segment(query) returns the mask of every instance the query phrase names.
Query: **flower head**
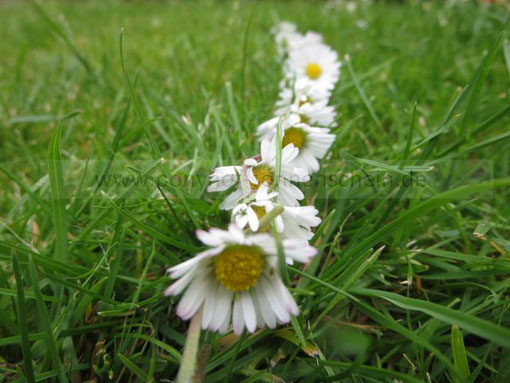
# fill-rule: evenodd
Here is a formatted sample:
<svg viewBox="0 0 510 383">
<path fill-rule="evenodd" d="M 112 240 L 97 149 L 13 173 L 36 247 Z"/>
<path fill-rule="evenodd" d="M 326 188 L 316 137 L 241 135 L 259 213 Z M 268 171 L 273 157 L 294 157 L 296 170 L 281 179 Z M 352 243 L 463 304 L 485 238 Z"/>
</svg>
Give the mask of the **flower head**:
<svg viewBox="0 0 510 383">
<path fill-rule="evenodd" d="M 296 166 L 293 160 L 299 155 L 299 149 L 292 144 L 284 147 L 281 153 L 281 159 L 280 178 L 276 181 L 276 142 L 274 137 L 272 140 L 262 140 L 261 145 L 261 155 L 245 160 L 242 167 L 222 167 L 218 168 L 211 174 L 210 178 L 211 184 L 208 188 L 208 192 L 224 191 L 236 185 L 236 187 L 232 194 L 227 197 L 220 206 L 224 210 L 231 210 L 239 200 L 255 193 L 264 182 L 271 187 L 278 183 L 279 190 L 278 199 L 279 203 L 288 206 L 298 206 L 300 201 L 304 198 L 303 192 L 290 182 L 306 182 L 310 179 L 307 171 Z"/>
<path fill-rule="evenodd" d="M 298 315 L 299 310 L 292 296 L 283 283 L 277 270 L 277 248 L 275 240 L 268 233 L 247 235 L 235 224 L 230 224 L 228 231 L 213 228 L 208 231 L 197 231 L 197 237 L 211 248 L 198 254 L 194 257 L 168 270 L 171 277 L 177 280 L 165 291 L 165 295 L 177 295 L 185 291 L 177 307 L 177 315 L 185 320 L 189 319 L 202 307 L 201 325 L 203 329 L 225 333 L 232 321 L 234 333 L 240 334 L 244 328 L 253 333 L 257 327 L 267 326 L 273 329 L 277 323 L 283 324 L 290 321 L 290 315 Z M 284 255 L 298 262 L 306 262 L 317 253 L 305 240 L 282 240 Z"/>
<path fill-rule="evenodd" d="M 276 115 L 294 114 L 298 116 L 300 121 L 312 126 L 329 127 L 336 127 L 335 118 L 336 114 L 334 106 L 328 106 L 328 100 L 326 99 L 316 102 L 311 102 L 309 98 L 305 96 L 300 97 L 296 97 L 294 101 L 290 104 L 286 105 L 282 102 L 277 104 Z"/>
<path fill-rule="evenodd" d="M 319 169 L 319 164 L 318 159 L 324 158 L 335 139 L 335 135 L 331 134 L 329 128 L 324 128 L 312 127 L 302 121 L 301 115 L 292 114 L 284 118 L 282 125 L 283 134 L 282 141 L 282 146 L 291 145 L 300 149 L 295 157 L 293 163 L 297 168 L 304 169 L 309 173 L 317 172 Z M 263 140 L 274 139 L 277 129 L 279 118 L 275 117 L 260 125 L 257 129 L 257 135 Z"/>
<path fill-rule="evenodd" d="M 310 44 L 322 43 L 322 35 L 318 33 L 310 31 L 303 35 L 297 31 L 297 28 L 295 24 L 284 21 L 274 27 L 271 32 L 273 33 L 278 53 L 282 57 L 286 56 L 288 51 Z"/>
<path fill-rule="evenodd" d="M 310 85 L 318 88 L 331 91 L 334 87 L 339 78 L 340 72 L 340 64 L 337 53 L 328 46 L 320 42 L 315 44 L 305 44 L 296 49 L 289 50 L 289 55 L 285 65 L 287 77 L 306 82 Z"/>
<path fill-rule="evenodd" d="M 319 211 L 312 206 L 297 206 L 295 207 L 283 206 L 283 212 L 273 220 L 277 230 L 283 239 L 290 239 L 292 238 L 310 240 L 313 236 L 311 228 L 319 225 L 321 220 L 317 215 Z M 232 210 L 232 221 L 236 223 L 240 228 L 249 228 L 252 232 L 265 231 L 269 228 L 260 228 L 260 221 L 264 216 L 272 211 L 278 205 L 276 201 L 277 197 L 277 192 L 268 193 L 268 189 L 267 184 L 263 184 L 257 191 L 255 195 L 255 199 L 250 202 L 245 202 L 238 205 Z"/>
</svg>

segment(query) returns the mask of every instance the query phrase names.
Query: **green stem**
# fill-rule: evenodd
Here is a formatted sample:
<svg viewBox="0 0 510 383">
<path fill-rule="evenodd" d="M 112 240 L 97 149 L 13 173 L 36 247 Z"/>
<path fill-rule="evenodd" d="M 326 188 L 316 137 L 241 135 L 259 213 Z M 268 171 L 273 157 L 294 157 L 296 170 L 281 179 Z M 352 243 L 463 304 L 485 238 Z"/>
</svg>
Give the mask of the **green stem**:
<svg viewBox="0 0 510 383">
<path fill-rule="evenodd" d="M 192 382 L 195 371 L 200 334 L 201 314 L 201 308 L 192 318 L 188 331 L 183 355 L 183 359 L 176 379 L 176 383 L 188 383 Z"/>
<path fill-rule="evenodd" d="M 273 210 L 263 216 L 259 221 L 259 227 L 258 232 L 263 232 L 272 222 L 272 221 L 282 213 L 284 209 L 282 205 L 276 205 Z"/>
</svg>

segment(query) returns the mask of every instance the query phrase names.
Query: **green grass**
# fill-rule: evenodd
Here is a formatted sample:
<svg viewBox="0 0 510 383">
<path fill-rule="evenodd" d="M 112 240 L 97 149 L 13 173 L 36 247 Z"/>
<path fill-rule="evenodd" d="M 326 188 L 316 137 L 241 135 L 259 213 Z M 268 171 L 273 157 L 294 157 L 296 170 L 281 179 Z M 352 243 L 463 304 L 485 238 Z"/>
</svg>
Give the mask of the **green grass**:
<svg viewBox="0 0 510 383">
<path fill-rule="evenodd" d="M 163 381 L 177 376 L 188 324 L 174 315 L 177 299 L 162 297 L 170 281 L 165 275 L 166 268 L 188 258 L 202 247 L 193 235 L 196 228 L 225 227 L 230 217 L 218 209 L 222 196 L 206 193 L 206 176 L 215 166 L 233 164 L 256 153 L 255 126 L 270 117 L 282 73 L 269 30 L 278 20 L 293 20 L 301 30 L 318 30 L 344 60 L 341 79 L 331 100 L 339 112 L 336 142 L 322 168 L 306 188 L 307 201 L 319 208 L 323 222 L 312 239 L 320 254 L 305 267 L 287 269 L 293 293 L 302 312 L 290 325 L 239 338 L 203 332 L 198 360 L 205 381 L 394 382 L 507 382 L 510 378 L 510 195 L 510 101 L 510 44 L 506 38 L 509 10 L 503 6 L 488 6 L 474 2 L 359 2 L 352 13 L 343 2 L 160 2 L 108 2 L 46 3 L 0 3 L 0 186 L 0 381 Z M 388 177 L 394 183 L 339 183 L 345 176 Z M 123 60 L 118 50 L 122 28 Z M 408 186 L 411 179 L 426 186 Z"/>
</svg>

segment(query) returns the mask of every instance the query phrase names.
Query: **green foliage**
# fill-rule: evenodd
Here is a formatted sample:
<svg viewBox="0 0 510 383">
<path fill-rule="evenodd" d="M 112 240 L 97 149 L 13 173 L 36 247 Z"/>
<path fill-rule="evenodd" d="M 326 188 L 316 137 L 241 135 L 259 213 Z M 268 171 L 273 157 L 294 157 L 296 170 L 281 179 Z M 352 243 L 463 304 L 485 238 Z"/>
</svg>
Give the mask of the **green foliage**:
<svg viewBox="0 0 510 383">
<path fill-rule="evenodd" d="M 302 313 L 287 326 L 238 338 L 203 332 L 198 357 L 199 374 L 208 382 L 235 381 L 458 382 L 509 381 L 510 198 L 509 70 L 508 11 L 502 6 L 459 1 L 431 2 L 305 1 L 225 2 L 208 0 L 159 2 L 0 3 L 0 185 L 0 381 L 157 381 L 176 378 L 188 325 L 174 315 L 177 299 L 163 297 L 170 282 L 164 271 L 202 249 L 194 234 L 196 228 L 225 227 L 230 215 L 218 209 L 223 196 L 206 193 L 207 175 L 216 166 L 235 164 L 255 153 L 254 127 L 270 117 L 282 73 L 269 30 L 279 20 L 294 21 L 302 31 L 318 30 L 344 61 L 341 79 L 331 100 L 339 112 L 336 143 L 305 191 L 307 203 L 317 206 L 323 220 L 312 241 L 320 253 L 308 266 L 283 270 Z"/>
</svg>

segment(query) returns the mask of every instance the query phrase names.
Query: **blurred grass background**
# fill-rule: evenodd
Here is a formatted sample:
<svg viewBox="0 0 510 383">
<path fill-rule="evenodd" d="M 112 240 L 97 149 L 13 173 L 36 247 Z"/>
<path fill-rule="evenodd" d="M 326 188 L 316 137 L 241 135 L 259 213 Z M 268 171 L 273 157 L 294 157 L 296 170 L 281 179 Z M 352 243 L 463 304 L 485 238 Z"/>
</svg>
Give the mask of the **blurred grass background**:
<svg viewBox="0 0 510 383">
<path fill-rule="evenodd" d="M 269 29 L 282 19 L 295 22 L 301 31 L 318 30 L 344 61 L 341 79 L 332 99 L 339 113 L 336 142 L 318 177 L 341 177 L 347 174 L 382 174 L 400 177 L 394 161 L 408 161 L 407 175 L 420 175 L 418 165 L 437 166 L 425 192 L 398 185 L 309 185 L 306 202 L 316 204 L 324 221 L 313 241 L 321 252 L 312 265 L 291 271 L 293 292 L 303 313 L 288 327 L 235 338 L 231 335 L 203 334 L 200 371 L 208 381 L 350 381 L 354 382 L 429 381 L 507 382 L 509 378 L 509 202 L 510 135 L 508 129 L 510 48 L 506 38 L 509 11 L 507 5 L 473 1 L 327 1 L 246 1 L 96 2 L 0 2 L 0 213 L 0 381 L 168 381 L 176 375 L 187 325 L 174 315 L 174 299 L 161 297 L 170 280 L 163 274 L 167 267 L 190 257 L 199 245 L 192 234 L 197 227 L 225 226 L 229 215 L 218 210 L 221 197 L 204 193 L 204 183 L 165 184 L 146 188 L 79 182 L 92 174 L 108 175 L 119 161 L 121 170 L 136 178 L 148 173 L 164 178 L 204 176 L 216 166 L 233 164 L 256 153 L 255 127 L 270 117 L 282 72 Z M 123 27 L 125 65 L 137 97 L 128 94 L 119 52 L 119 35 Z"/>
</svg>

